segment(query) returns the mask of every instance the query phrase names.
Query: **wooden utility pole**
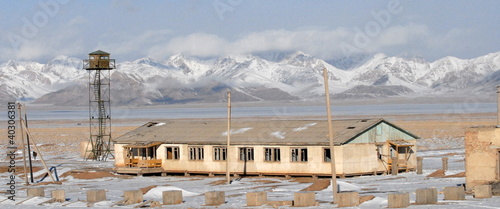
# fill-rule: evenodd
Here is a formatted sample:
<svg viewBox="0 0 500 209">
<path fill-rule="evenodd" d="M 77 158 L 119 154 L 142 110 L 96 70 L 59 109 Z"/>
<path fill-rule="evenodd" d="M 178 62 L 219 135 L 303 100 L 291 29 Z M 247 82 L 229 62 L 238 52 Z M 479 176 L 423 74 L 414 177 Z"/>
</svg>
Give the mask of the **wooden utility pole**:
<svg viewBox="0 0 500 209">
<path fill-rule="evenodd" d="M 27 144 L 28 155 L 30 171 L 30 177 L 31 183 L 34 183 L 33 170 L 32 161 L 31 156 L 32 158 L 31 152 L 32 154 L 30 147 L 31 147 L 30 144 L 29 136 L 26 136 Z M 24 109 L 24 116 L 25 116 L 24 120 L 26 129 L 28 129 L 28 123 L 26 111 L 26 106 Z"/>
<path fill-rule="evenodd" d="M 226 174 L 227 184 L 230 184 L 230 176 L 229 165 L 230 157 L 229 152 L 230 148 L 231 122 L 231 92 L 229 91 L 227 92 L 228 104 L 227 103 L 228 111 L 227 134 L 227 138 L 226 157 Z"/>
<path fill-rule="evenodd" d="M 26 150 L 24 139 L 22 120 L 22 113 L 21 115 L 22 108 L 22 104 L 20 103 L 18 103 L 18 111 L 19 119 L 21 134 L 22 150 L 23 158 L 24 174 L 25 184 L 28 185 L 29 185 L 27 173 L 26 155 Z"/>
<path fill-rule="evenodd" d="M 329 91 L 328 77 L 328 73 L 326 68 L 323 68 L 323 73 L 325 89 L 326 105 L 327 113 L 328 127 L 330 151 L 331 167 L 332 181 L 333 199 L 333 203 L 337 202 L 337 192 L 338 194 L 337 187 L 336 170 L 335 163 L 334 146 L 333 135 L 332 124 L 331 115 Z"/>
<path fill-rule="evenodd" d="M 24 127 L 24 129 L 28 137 L 32 140 L 34 148 L 39 155 L 41 161 L 48 174 L 51 178 L 53 182 L 57 182 L 56 181 L 46 164 L 43 158 L 42 154 L 38 148 L 34 139 L 31 135 L 28 129 L 24 120 L 23 121 L 21 116 L 20 118 L 20 122 L 21 128 L 22 131 Z M 24 151 L 24 132 L 22 132 L 23 140 L 22 146 Z M 26 163 L 25 165 L 25 172 L 26 182 L 28 182 L 26 171 Z M 22 104 L 18 103 L 19 107 L 19 111 L 21 111 L 21 105 Z M 24 153 L 23 154 L 24 156 Z"/>
</svg>

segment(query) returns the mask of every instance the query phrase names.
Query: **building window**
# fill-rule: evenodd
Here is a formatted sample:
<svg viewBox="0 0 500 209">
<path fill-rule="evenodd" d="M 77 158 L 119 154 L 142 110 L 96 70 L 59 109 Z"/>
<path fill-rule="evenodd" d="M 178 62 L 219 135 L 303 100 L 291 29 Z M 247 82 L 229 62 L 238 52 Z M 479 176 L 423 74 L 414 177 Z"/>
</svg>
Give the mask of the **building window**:
<svg viewBox="0 0 500 209">
<path fill-rule="evenodd" d="M 180 156 L 179 151 L 179 147 L 166 147 L 166 159 L 173 160 L 178 160 Z"/>
<path fill-rule="evenodd" d="M 324 152 L 322 153 L 324 153 L 324 157 L 323 158 L 324 162 L 331 162 L 331 155 L 330 148 L 324 148 Z"/>
<path fill-rule="evenodd" d="M 308 161 L 308 157 L 307 148 L 292 148 L 291 151 L 291 161 L 294 162 L 306 162 Z"/>
<path fill-rule="evenodd" d="M 267 161 L 279 161 L 281 160 L 280 153 L 280 148 L 265 148 L 265 156 L 264 160 Z"/>
<path fill-rule="evenodd" d="M 204 151 L 203 147 L 195 146 L 191 147 L 189 147 L 189 160 L 203 160 L 204 158 Z"/>
<path fill-rule="evenodd" d="M 217 161 L 225 161 L 226 159 L 227 154 L 226 150 L 227 151 L 226 147 L 215 147 L 213 148 L 213 152 L 214 160 Z"/>
<path fill-rule="evenodd" d="M 253 161 L 254 159 L 254 150 L 253 148 L 245 147 L 243 148 L 239 148 L 240 158 L 238 158 L 242 161 Z"/>
</svg>

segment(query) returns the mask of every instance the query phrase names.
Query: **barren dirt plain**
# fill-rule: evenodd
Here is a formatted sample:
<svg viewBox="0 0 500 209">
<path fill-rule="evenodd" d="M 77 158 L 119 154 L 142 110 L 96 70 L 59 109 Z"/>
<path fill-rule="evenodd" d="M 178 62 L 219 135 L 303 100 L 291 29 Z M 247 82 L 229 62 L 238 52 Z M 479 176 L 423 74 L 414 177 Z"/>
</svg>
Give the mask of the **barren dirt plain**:
<svg viewBox="0 0 500 209">
<path fill-rule="evenodd" d="M 47 180 L 33 185 L 54 189 L 62 186 L 67 189 L 72 200 L 83 200 L 83 191 L 101 186 L 111 193 L 110 201 L 115 201 L 120 198 L 122 186 L 113 186 L 119 182 L 128 182 L 129 186 L 138 185 L 142 186 L 133 186 L 142 190 L 145 195 L 151 190 L 151 194 L 156 193 L 150 189 L 166 189 L 171 185 L 186 185 L 185 181 L 198 182 L 205 185 L 198 192 L 206 190 L 225 189 L 222 177 L 211 178 L 203 177 L 172 177 L 162 180 L 165 185 L 157 183 L 157 178 L 141 178 L 130 176 L 113 174 L 113 162 L 95 162 L 78 160 L 80 151 L 80 143 L 89 139 L 89 123 L 85 120 L 29 120 L 29 130 L 34 141 L 38 146 L 43 156 L 50 165 L 65 164 L 59 168 L 59 177 L 63 180 L 54 184 Z M 476 126 L 491 126 L 496 125 L 496 113 L 455 113 L 451 114 L 413 114 L 391 115 L 334 116 L 334 119 L 368 118 L 382 118 L 420 137 L 417 143 L 418 148 L 426 158 L 424 168 L 424 176 L 418 176 L 414 174 L 403 174 L 404 176 L 391 179 L 394 184 L 390 189 L 396 189 L 405 183 L 400 181 L 410 179 L 415 182 L 423 182 L 435 186 L 441 183 L 446 185 L 464 182 L 463 163 L 464 133 L 468 128 Z M 293 190 L 308 191 L 320 191 L 317 199 L 328 199 L 328 180 L 317 181 L 311 178 L 298 178 L 290 181 L 282 178 L 260 179 L 249 178 L 236 184 L 262 185 L 254 188 L 260 189 L 269 187 L 274 193 L 268 197 L 276 199 L 290 196 L 289 191 L 278 192 L 290 186 Z M 112 135 L 115 138 L 132 130 L 151 120 L 149 119 L 120 119 L 113 120 Z M 372 178 L 369 182 L 383 177 L 375 176 L 357 179 L 348 179 L 343 181 L 345 188 L 350 189 L 351 184 L 364 187 L 358 190 L 368 193 L 374 189 L 369 186 L 375 187 L 370 183 L 363 183 Z M 366 208 L 385 205 L 384 194 L 393 190 L 381 192 L 378 198 L 377 193 L 370 194 L 371 202 L 365 203 Z M 456 167 L 455 171 L 439 174 L 439 164 L 441 156 L 450 156 L 451 166 Z M 34 163 L 35 180 L 41 179 L 44 174 L 43 168 L 39 159 Z M 239 197 L 228 196 L 228 198 L 235 198 L 233 205 L 228 205 L 229 208 L 244 204 L 240 193 L 247 190 L 233 190 Z M 193 195 L 192 200 L 188 200 L 181 208 L 189 206 L 188 202 L 194 201 L 193 205 L 202 204 L 199 195 Z M 7 168 L 3 162 L 0 168 L 0 174 L 7 174 Z M 318 116 L 305 117 L 301 116 L 301 118 L 322 120 L 327 118 Z M 18 169 L 16 173 L 19 177 L 24 178 L 23 169 Z M 451 177 L 448 180 L 429 180 L 430 177 L 435 178 Z M 21 154 L 17 155 L 18 166 L 22 166 Z M 96 182 L 108 181 L 113 184 L 107 185 L 103 183 L 96 184 Z M 0 135 L 6 135 L 6 129 L 0 129 Z M 458 207 L 453 203 L 445 203 L 452 208 Z M 234 118 L 238 120 L 251 120 L 255 118 Z M 5 144 L 1 144 L 2 152 L 6 151 Z M 104 207 L 110 207 L 111 203 L 102 205 Z M 288 117 L 293 120 L 300 117 Z M 384 187 L 380 186 L 378 190 L 382 191 Z M 75 206 L 81 203 L 75 201 Z M 154 121 L 161 121 L 161 119 L 154 119 Z M 283 116 L 278 119 L 287 119 Z M 328 203 L 324 207 L 329 208 Z M 26 189 L 21 187 L 20 191 Z M 18 146 L 22 142 L 18 141 Z"/>
<path fill-rule="evenodd" d="M 338 119 L 363 118 L 383 118 L 396 125 L 420 137 L 418 144 L 418 150 L 457 148 L 463 147 L 464 134 L 466 129 L 475 126 L 489 126 L 496 125 L 496 113 L 464 113 L 462 114 L 434 114 L 400 115 L 386 115 L 382 116 L 378 115 L 350 116 L 334 116 L 333 120 Z M 53 152 L 79 152 L 80 142 L 89 140 L 89 128 L 88 121 L 72 120 L 33 120 L 29 122 L 29 130 L 37 144 L 41 144 L 40 147 L 41 151 L 49 155 Z M 148 119 L 121 119 L 112 121 L 112 135 L 114 139 L 132 130 L 149 121 Z M 253 118 L 236 118 L 236 120 L 250 120 Z M 0 134 L 6 135 L 5 129 L 1 129 Z M 308 117 L 308 119 L 323 119 L 320 117 Z M 287 117 L 291 119 L 299 119 L 292 117 Z M 161 121 L 158 118 L 153 121 Z M 286 119 L 283 116 L 279 119 Z M 199 119 L 188 119 L 191 120 L 201 120 Z"/>
<path fill-rule="evenodd" d="M 461 114 L 429 114 L 391 115 L 337 116 L 332 120 L 339 119 L 362 118 L 383 118 L 396 125 L 420 137 L 418 141 L 418 150 L 427 150 L 450 149 L 463 148 L 464 133 L 467 128 L 478 126 L 489 126 L 496 125 L 496 113 L 463 113 Z M 32 135 L 32 139 L 38 146 L 43 155 L 49 156 L 64 153 L 80 153 L 80 143 L 88 140 L 89 136 L 89 125 L 88 121 L 80 120 L 31 120 L 29 123 L 29 131 Z M 148 119 L 121 119 L 117 120 L 113 120 L 112 133 L 113 138 L 118 137 L 132 130 L 149 121 Z M 0 135 L 6 135 L 6 129 L 0 129 Z M 236 118 L 236 120 L 251 120 L 254 118 Z M 322 119 L 322 117 L 309 117 L 306 119 Z M 294 117 L 287 117 L 290 119 L 298 119 Z M 0 168 L 0 173 L 1 171 L 7 168 Z M 16 144 L 21 145 L 20 140 Z M 202 120 L 200 119 L 188 119 L 191 120 Z M 162 121 L 156 119 L 153 121 Z M 282 117 L 279 119 L 286 119 Z"/>
</svg>

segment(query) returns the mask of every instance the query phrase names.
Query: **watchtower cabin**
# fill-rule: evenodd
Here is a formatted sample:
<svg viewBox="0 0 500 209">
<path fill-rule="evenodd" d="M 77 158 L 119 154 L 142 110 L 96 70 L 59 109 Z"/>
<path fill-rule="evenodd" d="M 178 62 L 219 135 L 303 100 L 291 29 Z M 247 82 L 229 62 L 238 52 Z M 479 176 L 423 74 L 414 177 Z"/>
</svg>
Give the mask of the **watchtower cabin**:
<svg viewBox="0 0 500 209">
<path fill-rule="evenodd" d="M 84 61 L 84 66 L 83 68 L 87 70 L 111 70 L 115 68 L 115 61 L 114 59 L 110 59 L 110 53 L 104 51 L 98 50 L 89 54 L 89 59 L 85 60 Z"/>
</svg>

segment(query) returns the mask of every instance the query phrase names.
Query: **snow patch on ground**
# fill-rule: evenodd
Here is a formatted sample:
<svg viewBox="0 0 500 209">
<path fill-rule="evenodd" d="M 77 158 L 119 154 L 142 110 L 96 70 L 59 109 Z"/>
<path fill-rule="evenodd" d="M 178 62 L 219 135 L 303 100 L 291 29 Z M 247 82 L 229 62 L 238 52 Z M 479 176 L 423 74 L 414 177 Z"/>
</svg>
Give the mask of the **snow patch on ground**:
<svg viewBox="0 0 500 209">
<path fill-rule="evenodd" d="M 156 187 L 147 192 L 144 196 L 145 199 L 160 199 L 160 201 L 163 197 L 163 192 L 166 191 L 182 191 L 182 196 L 185 197 L 189 197 L 193 196 L 200 195 L 199 193 L 191 192 L 184 190 L 178 187 L 172 186 L 159 186 L 157 187 Z"/>
<path fill-rule="evenodd" d="M 350 191 L 354 192 L 357 191 L 361 191 L 361 187 L 354 184 L 343 181 L 337 181 L 337 186 L 338 184 L 339 191 L 343 192 Z M 332 191 L 332 184 L 329 185 L 331 186 L 329 186 L 325 189 L 322 191 Z"/>
</svg>

